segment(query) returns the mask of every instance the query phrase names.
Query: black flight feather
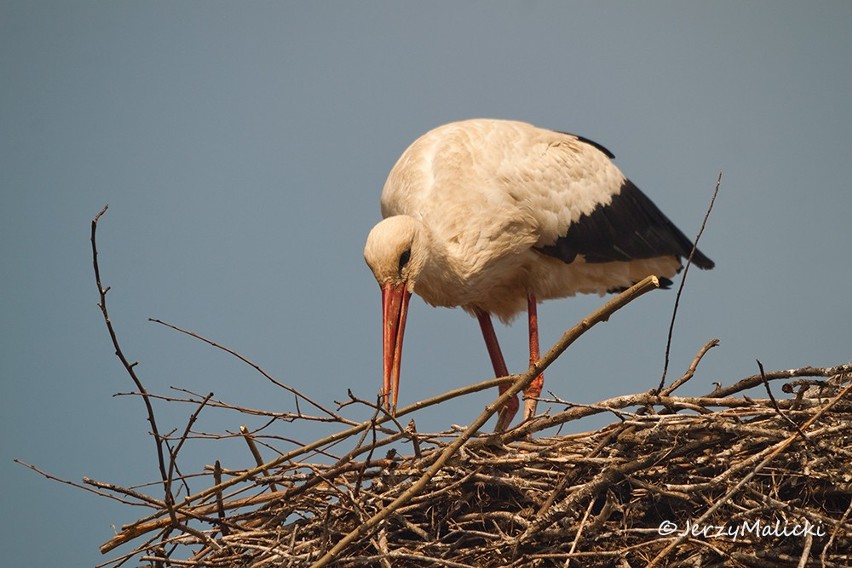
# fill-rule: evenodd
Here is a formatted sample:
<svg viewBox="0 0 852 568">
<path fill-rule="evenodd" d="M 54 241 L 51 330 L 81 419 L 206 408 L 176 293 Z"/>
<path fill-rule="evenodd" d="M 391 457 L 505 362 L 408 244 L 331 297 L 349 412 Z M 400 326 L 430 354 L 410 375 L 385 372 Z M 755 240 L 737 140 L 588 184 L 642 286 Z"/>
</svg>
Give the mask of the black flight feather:
<svg viewBox="0 0 852 568">
<path fill-rule="evenodd" d="M 578 255 L 582 255 L 586 262 L 597 263 L 637 260 L 665 256 L 688 257 L 692 249 L 692 243 L 656 206 L 644 193 L 629 180 L 625 180 L 619 193 L 613 197 L 609 204 L 600 206 L 570 225 L 566 235 L 559 237 L 553 244 L 538 248 L 542 253 L 562 260 L 567 263 L 573 262 Z M 700 268 L 711 269 L 715 263 L 697 249 L 691 262 Z"/>
</svg>

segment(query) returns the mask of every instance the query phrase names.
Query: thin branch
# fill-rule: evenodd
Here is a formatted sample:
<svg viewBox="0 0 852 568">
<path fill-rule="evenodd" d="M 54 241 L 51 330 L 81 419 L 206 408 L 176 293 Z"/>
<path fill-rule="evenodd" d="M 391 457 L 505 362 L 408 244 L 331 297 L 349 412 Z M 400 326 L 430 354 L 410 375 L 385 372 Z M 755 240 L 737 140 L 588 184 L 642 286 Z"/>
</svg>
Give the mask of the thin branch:
<svg viewBox="0 0 852 568">
<path fill-rule="evenodd" d="M 168 508 L 172 507 L 174 499 L 170 491 L 169 477 L 167 472 L 162 438 L 159 432 L 155 418 L 153 407 L 148 393 L 134 369 L 137 363 L 130 363 L 120 347 L 116 333 L 108 312 L 106 298 L 109 288 L 103 288 L 100 272 L 96 236 L 98 222 L 108 209 L 108 203 L 96 214 L 91 223 L 91 243 L 94 273 L 99 295 L 99 307 L 115 350 L 116 355 L 135 384 L 143 399 L 146 408 L 147 416 L 155 443 L 157 459 L 165 496 L 164 501 Z"/>
<path fill-rule="evenodd" d="M 821 565 L 826 567 L 826 556 L 828 551 L 833 544 L 838 534 L 841 530 L 841 528 L 846 522 L 850 515 L 850 511 L 852 511 L 852 500 L 850 500 L 849 504 L 829 537 L 828 541 L 826 542 L 820 555 Z"/>
<path fill-rule="evenodd" d="M 713 338 L 704 345 L 698 352 L 684 375 L 675 381 L 669 386 L 659 391 L 659 394 L 666 396 L 670 394 L 694 376 L 696 370 L 698 365 L 705 355 L 710 349 L 719 345 L 720 341 L 718 338 Z"/>
<path fill-rule="evenodd" d="M 709 397 L 725 397 L 735 393 L 759 386 L 763 384 L 765 380 L 772 380 L 803 377 L 830 377 L 843 374 L 852 373 L 852 364 L 844 364 L 832 367 L 817 367 L 807 366 L 795 369 L 774 371 L 767 372 L 762 375 L 760 373 L 746 377 L 737 382 L 732 385 L 725 387 L 719 386 L 711 392 L 705 395 Z"/>
<path fill-rule="evenodd" d="M 256 465 L 260 466 L 264 463 L 263 459 L 251 433 L 245 425 L 240 425 L 240 432 L 255 460 Z M 270 482 L 269 487 L 272 492 L 276 491 L 275 484 Z M 268 470 L 264 472 L 265 477 L 269 475 Z M 221 483 L 221 478 L 216 484 Z"/>
<path fill-rule="evenodd" d="M 807 437 L 798 424 L 792 420 L 789 416 L 782 411 L 771 390 L 769 382 L 766 378 L 764 368 L 762 364 L 759 360 L 756 360 L 765 389 L 773 407 L 780 417 L 792 427 L 809 446 L 811 442 Z"/>
<path fill-rule="evenodd" d="M 221 490 L 215 494 L 216 511 L 220 524 L 220 531 L 223 537 L 229 535 L 229 529 L 227 525 L 223 500 L 223 496 Z M 218 486 L 222 480 L 222 469 L 220 461 L 216 460 L 214 464 L 214 485 Z"/>
<path fill-rule="evenodd" d="M 142 505 L 115 496 L 105 492 L 96 490 L 86 486 L 87 484 L 100 489 L 104 489 L 136 498 L 143 502 L 162 507 L 164 504 L 160 501 L 137 493 L 131 490 L 108 484 L 102 484 L 99 482 L 94 482 L 85 476 L 83 479 L 83 484 L 64 479 L 46 472 L 33 465 L 18 459 L 13 459 L 13 462 L 27 468 L 49 480 L 53 481 L 83 490 L 105 498 L 112 499 L 121 503 L 136 506 Z"/>
<path fill-rule="evenodd" d="M 304 400 L 322 412 L 328 415 L 336 421 L 345 424 L 354 425 L 356 423 L 341 416 L 326 408 L 296 389 L 277 380 L 259 366 L 239 353 L 212 340 L 191 331 L 183 329 L 177 326 L 155 318 L 149 318 L 149 321 L 159 324 L 194 338 L 204 342 L 233 356 L 253 368 L 264 377 L 275 385 L 291 393 L 295 396 Z"/>
<path fill-rule="evenodd" d="M 173 481 L 173 476 L 177 467 L 177 457 L 185 442 L 190 432 L 192 427 L 201 411 L 213 395 L 212 391 L 199 403 L 196 409 L 191 415 L 175 449 L 168 452 L 170 456 L 168 474 L 168 484 L 169 488 L 167 494 L 173 494 L 171 488 Z M 184 480 L 185 487 L 188 493 L 189 488 Z"/>
<path fill-rule="evenodd" d="M 692 264 L 692 260 L 697 250 L 699 241 L 704 231 L 711 212 L 718 194 L 721 182 L 722 172 L 720 171 L 717 178 L 713 194 L 700 228 L 688 257 L 678 288 L 676 295 L 668 332 L 664 360 L 664 365 L 660 382 L 657 391 L 662 391 L 665 383 L 668 368 L 674 328 L 676 318 L 680 300 L 684 287 L 689 269 Z"/>
</svg>

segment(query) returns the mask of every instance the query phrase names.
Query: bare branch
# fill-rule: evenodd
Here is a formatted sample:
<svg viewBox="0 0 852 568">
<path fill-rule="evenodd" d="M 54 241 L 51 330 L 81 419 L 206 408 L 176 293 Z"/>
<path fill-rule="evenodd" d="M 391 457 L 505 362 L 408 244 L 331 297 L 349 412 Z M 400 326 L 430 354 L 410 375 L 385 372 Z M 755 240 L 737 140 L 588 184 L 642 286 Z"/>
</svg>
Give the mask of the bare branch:
<svg viewBox="0 0 852 568">
<path fill-rule="evenodd" d="M 699 241 L 704 231 L 711 212 L 718 194 L 721 182 L 722 171 L 718 175 L 712 196 L 698 233 L 693 242 L 693 246 L 687 259 L 676 295 L 668 332 L 664 360 L 664 365 L 659 385 L 657 389 L 658 392 L 662 391 L 665 383 L 669 363 L 670 351 L 673 337 L 674 327 L 680 300 L 686 281 L 687 276 L 689 269 L 692 264 L 692 259 L 697 249 Z"/>
<path fill-rule="evenodd" d="M 108 209 L 107 204 L 96 214 L 91 223 L 91 243 L 94 273 L 99 295 L 99 307 L 115 350 L 116 355 L 135 384 L 143 399 L 146 408 L 147 416 L 155 443 L 157 459 L 165 495 L 165 502 L 169 508 L 174 500 L 170 490 L 170 483 L 166 468 L 163 444 L 163 440 L 160 436 L 150 398 L 146 390 L 134 369 L 137 363 L 130 363 L 123 353 L 107 309 L 106 296 L 110 288 L 103 288 L 100 272 L 96 236 L 98 222 Z"/>
<path fill-rule="evenodd" d="M 291 393 L 297 397 L 302 399 L 330 417 L 335 421 L 345 424 L 354 425 L 355 423 L 342 417 L 321 405 L 296 389 L 279 381 L 266 372 L 261 367 L 237 352 L 216 342 L 191 331 L 186 330 L 174 325 L 155 318 L 149 318 L 149 321 L 159 324 L 204 342 L 235 357 L 253 368 L 273 384 Z"/>
</svg>

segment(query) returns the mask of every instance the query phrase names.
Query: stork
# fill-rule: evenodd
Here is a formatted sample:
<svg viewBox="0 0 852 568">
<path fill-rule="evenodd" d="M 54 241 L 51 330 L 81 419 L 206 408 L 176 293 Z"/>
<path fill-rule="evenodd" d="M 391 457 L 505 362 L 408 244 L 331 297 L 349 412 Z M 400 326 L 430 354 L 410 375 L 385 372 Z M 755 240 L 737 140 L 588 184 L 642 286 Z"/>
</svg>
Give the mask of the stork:
<svg viewBox="0 0 852 568">
<path fill-rule="evenodd" d="M 605 294 L 627 287 L 652 274 L 669 284 L 693 249 L 691 241 L 612 163 L 613 155 L 602 146 L 577 135 L 539 128 L 521 121 L 474 119 L 442 125 L 420 137 L 406 149 L 390 172 L 380 197 L 382 220 L 369 233 L 363 255 L 381 288 L 383 311 L 383 399 L 390 412 L 395 412 L 398 400 L 402 347 L 410 296 L 415 292 L 432 306 L 460 307 L 478 320 L 496 377 L 509 375 L 491 320 L 493 314 L 506 323 L 526 308 L 528 316 L 530 365 L 539 359 L 537 304 L 543 300 L 585 293 Z M 544 377 L 539 375 L 525 391 L 525 420 L 534 416 Z M 510 424 L 519 406 L 516 396 L 498 413 L 497 430 L 502 431 Z M 715 263 L 696 249 L 691 262 L 702 269 L 711 269 Z"/>
</svg>

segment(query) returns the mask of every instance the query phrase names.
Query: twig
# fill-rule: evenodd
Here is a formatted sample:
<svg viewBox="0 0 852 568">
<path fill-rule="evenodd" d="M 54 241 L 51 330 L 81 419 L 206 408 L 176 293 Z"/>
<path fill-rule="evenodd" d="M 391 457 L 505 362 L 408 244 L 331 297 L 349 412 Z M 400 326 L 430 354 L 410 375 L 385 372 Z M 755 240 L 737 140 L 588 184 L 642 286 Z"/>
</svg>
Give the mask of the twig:
<svg viewBox="0 0 852 568">
<path fill-rule="evenodd" d="M 198 334 L 161 320 L 154 318 L 149 318 L 149 321 L 159 324 L 194 338 L 204 342 L 233 356 L 250 366 L 275 385 L 291 393 L 298 398 L 301 398 L 322 412 L 330 416 L 337 422 L 345 424 L 354 425 L 355 423 L 329 410 L 294 388 L 279 381 L 266 372 L 261 367 L 237 352 L 216 342 Z"/>
<path fill-rule="evenodd" d="M 809 557 L 813 542 L 813 535 L 809 533 L 805 537 L 805 543 L 803 549 L 797 568 L 804 568 L 807 566 Z"/>
<path fill-rule="evenodd" d="M 220 531 L 223 536 L 228 536 L 229 530 L 225 521 L 226 520 L 222 492 L 218 491 L 215 496 L 217 516 L 220 522 Z M 221 482 L 222 478 L 222 468 L 219 460 L 216 460 L 214 466 L 214 485 L 218 486 Z"/>
<path fill-rule="evenodd" d="M 164 505 L 162 501 L 140 494 L 131 490 L 110 484 L 104 484 L 100 482 L 96 482 L 86 477 L 83 478 L 83 484 L 78 483 L 56 476 L 44 471 L 33 465 L 18 459 L 13 459 L 13 462 L 31 470 L 49 480 L 87 491 L 99 496 L 111 499 L 127 505 L 139 506 L 142 504 L 132 502 L 92 488 L 104 489 L 129 496 L 138 499 L 144 503 L 162 507 Z M 90 484 L 92 487 L 85 486 Z"/>
<path fill-rule="evenodd" d="M 84 484 L 94 487 L 129 496 L 138 499 L 141 503 L 132 503 L 122 499 L 117 499 L 121 502 L 137 506 L 147 506 L 164 507 L 165 505 L 162 501 L 132 489 L 123 487 L 110 483 L 94 480 L 84 475 L 82 480 Z M 96 494 L 114 499 L 115 497 L 106 493 L 96 492 Z M 72 486 L 79 487 L 77 484 L 70 483 Z"/>
<path fill-rule="evenodd" d="M 372 426 L 367 430 L 365 430 L 355 449 L 360 449 L 368 431 L 372 437 L 372 443 L 370 444 L 365 463 L 372 460 L 374 451 L 377 447 L 376 420 L 379 414 L 384 410 L 380 398 L 375 405 L 374 413 L 371 418 Z M 364 467 L 360 468 L 354 485 L 353 494 L 356 498 L 359 495 L 364 473 L 366 470 L 366 463 Z"/>
<path fill-rule="evenodd" d="M 691 397 L 659 396 L 649 393 L 616 396 L 591 405 L 576 405 L 564 411 L 550 415 L 537 417 L 526 422 L 514 429 L 504 434 L 502 438 L 503 443 L 509 443 L 527 437 L 532 434 L 567 422 L 606 412 L 613 413 L 624 419 L 618 410 L 626 407 L 659 405 L 669 408 L 691 408 L 728 407 L 732 408 L 755 407 L 763 404 L 760 400 L 737 398 Z"/>
<path fill-rule="evenodd" d="M 569 555 L 574 553 L 590 514 L 595 504 L 595 500 L 590 498 L 589 503 L 584 512 L 583 516 L 577 529 L 575 537 L 568 552 Z M 566 559 L 565 567 L 569 566 L 571 560 Z"/>
<path fill-rule="evenodd" d="M 240 432 L 255 460 L 256 465 L 260 466 L 264 463 L 263 459 L 251 433 L 245 425 L 240 425 Z M 277 491 L 274 483 L 270 482 L 269 487 L 272 492 Z M 269 470 L 263 472 L 264 475 L 269 475 Z M 221 479 L 217 484 L 221 483 Z"/>
<path fill-rule="evenodd" d="M 797 423 L 793 421 L 790 417 L 781 410 L 770 388 L 769 382 L 766 378 L 764 368 L 762 364 L 759 360 L 756 360 L 765 389 L 773 407 L 778 414 L 785 421 L 796 431 L 807 445 L 811 446 L 812 442 L 807 437 Z"/>
<path fill-rule="evenodd" d="M 704 345 L 698 352 L 694 358 L 687 371 L 682 376 L 667 387 L 659 391 L 659 394 L 666 396 L 670 394 L 686 382 L 693 377 L 698 365 L 705 355 L 710 349 L 719 345 L 720 341 L 718 338 L 713 338 Z"/>
<path fill-rule="evenodd" d="M 841 528 L 845 523 L 849 517 L 852 510 L 852 499 L 828 539 L 824 546 L 820 555 L 821 565 L 826 567 L 826 556 L 828 551 L 834 542 Z"/>
<path fill-rule="evenodd" d="M 411 419 L 405 430 L 406 434 L 409 435 L 413 448 L 413 452 L 414 458 L 418 460 L 422 458 L 422 454 L 420 446 L 420 442 L 416 428 L 416 424 L 414 419 Z"/>
<path fill-rule="evenodd" d="M 816 367 L 808 366 L 795 369 L 774 371 L 769 371 L 762 375 L 758 374 L 749 376 L 727 387 L 723 387 L 719 386 L 711 392 L 705 395 L 711 397 L 725 397 L 738 392 L 762 385 L 765 380 L 772 380 L 801 377 L 831 377 L 852 372 L 852 364 L 845 364 L 832 367 Z"/>
<path fill-rule="evenodd" d="M 718 194 L 721 182 L 722 172 L 720 171 L 718 175 L 710 203 L 704 217 L 698 233 L 694 241 L 681 277 L 676 295 L 668 332 L 664 360 L 664 365 L 660 382 L 657 391 L 662 391 L 665 383 L 669 362 L 674 327 L 680 300 L 690 266 L 694 255 L 697 250 L 698 243 L 704 231 L 711 212 Z"/>
<path fill-rule="evenodd" d="M 155 443 L 157 459 L 165 496 L 164 502 L 167 508 L 173 514 L 174 497 L 171 493 L 169 477 L 167 472 L 163 446 L 164 442 L 160 435 L 157 425 L 152 404 L 148 393 L 134 369 L 137 363 L 130 363 L 124 354 L 119 344 L 118 339 L 107 309 L 106 296 L 110 287 L 104 288 L 101 280 L 96 239 L 97 224 L 108 208 L 108 203 L 96 214 L 91 223 L 91 243 L 94 273 L 99 295 L 98 306 L 101 312 L 117 356 L 136 386 L 142 397 L 146 408 L 147 416 Z"/>
<path fill-rule="evenodd" d="M 213 395 L 211 391 L 199 404 L 195 411 L 191 414 L 186 426 L 174 450 L 169 450 L 169 454 L 168 485 L 168 494 L 173 494 L 171 489 L 173 481 L 173 476 L 177 467 L 177 457 L 187 438 L 192 427 L 201 411 Z M 184 482 L 185 487 L 187 492 L 189 492 L 189 486 Z"/>
</svg>

